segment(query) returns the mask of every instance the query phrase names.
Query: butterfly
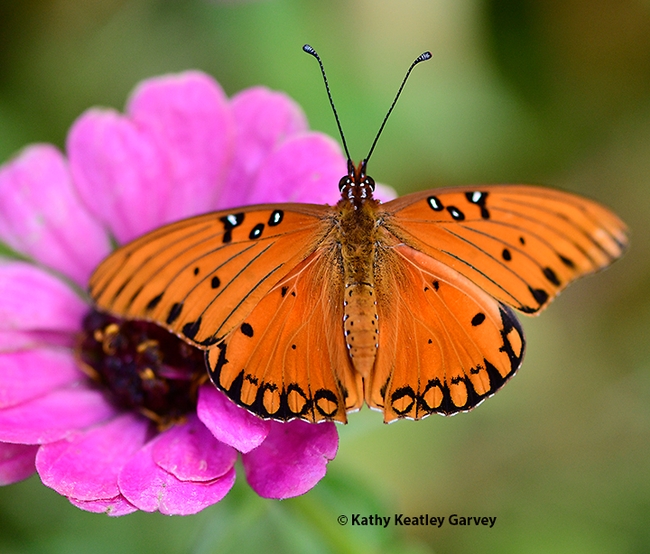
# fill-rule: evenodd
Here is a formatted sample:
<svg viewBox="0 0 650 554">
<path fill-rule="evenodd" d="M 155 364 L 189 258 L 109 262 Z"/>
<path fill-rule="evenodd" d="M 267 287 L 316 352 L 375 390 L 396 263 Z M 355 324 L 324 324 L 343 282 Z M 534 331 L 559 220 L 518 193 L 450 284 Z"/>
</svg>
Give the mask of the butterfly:
<svg viewBox="0 0 650 554">
<path fill-rule="evenodd" d="M 100 264 L 90 279 L 89 292 L 99 309 L 123 318 L 153 321 L 204 351 L 211 381 L 234 402 L 265 419 L 347 422 L 347 413 L 366 405 L 383 412 L 386 423 L 402 418 L 420 419 L 434 413 L 450 415 L 471 409 L 501 388 L 523 363 L 525 335 L 514 311 L 536 315 L 573 280 L 604 268 L 621 256 L 627 245 L 626 226 L 614 213 L 592 200 L 550 188 L 525 185 L 501 185 L 436 189 L 410 194 L 382 204 L 372 196 L 376 183 L 367 173 L 367 158 L 355 167 L 348 154 L 348 171 L 339 182 L 341 198 L 335 206 L 294 203 L 255 205 L 201 215 L 161 227 L 116 250 Z"/>
</svg>

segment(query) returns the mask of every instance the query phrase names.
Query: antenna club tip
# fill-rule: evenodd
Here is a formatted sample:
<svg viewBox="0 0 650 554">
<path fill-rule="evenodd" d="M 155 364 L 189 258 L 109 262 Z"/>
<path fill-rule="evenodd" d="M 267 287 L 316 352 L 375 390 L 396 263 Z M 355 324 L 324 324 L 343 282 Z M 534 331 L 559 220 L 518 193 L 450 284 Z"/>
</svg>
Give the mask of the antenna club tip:
<svg viewBox="0 0 650 554">
<path fill-rule="evenodd" d="M 305 52 L 313 55 L 315 52 L 314 48 L 310 45 L 308 44 L 304 44 L 302 48 Z"/>
<path fill-rule="evenodd" d="M 429 51 L 425 51 L 419 56 L 417 61 L 425 61 L 431 59 L 433 56 L 431 52 Z"/>
</svg>

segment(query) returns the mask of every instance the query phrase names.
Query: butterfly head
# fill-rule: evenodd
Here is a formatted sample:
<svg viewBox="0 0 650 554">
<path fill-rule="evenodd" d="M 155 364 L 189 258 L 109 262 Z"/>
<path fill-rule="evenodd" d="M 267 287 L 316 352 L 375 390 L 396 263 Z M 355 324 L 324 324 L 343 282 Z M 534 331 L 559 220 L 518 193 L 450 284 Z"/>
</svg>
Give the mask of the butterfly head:
<svg viewBox="0 0 650 554">
<path fill-rule="evenodd" d="M 363 159 L 356 168 L 352 161 L 348 159 L 348 173 L 339 182 L 339 188 L 343 200 L 350 202 L 355 208 L 360 207 L 363 203 L 372 198 L 372 194 L 375 189 L 375 182 L 373 178 L 367 175 L 366 170 L 367 160 Z"/>
</svg>

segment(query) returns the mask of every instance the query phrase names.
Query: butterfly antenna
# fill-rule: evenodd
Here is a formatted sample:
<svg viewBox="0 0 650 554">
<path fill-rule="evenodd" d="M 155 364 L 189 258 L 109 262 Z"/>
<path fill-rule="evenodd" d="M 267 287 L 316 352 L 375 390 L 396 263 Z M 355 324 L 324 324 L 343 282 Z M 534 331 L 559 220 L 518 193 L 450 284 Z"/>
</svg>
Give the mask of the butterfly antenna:
<svg viewBox="0 0 650 554">
<path fill-rule="evenodd" d="M 308 44 L 305 44 L 302 49 L 307 53 L 315 57 L 319 64 L 328 96 L 335 118 L 349 164 L 351 163 L 351 159 L 346 142 L 339 119 L 331 94 L 323 64 L 320 57 L 313 47 Z"/>
<path fill-rule="evenodd" d="M 416 58 L 409 68 L 390 107 L 373 142 L 369 152 L 365 160 L 366 164 L 373 152 L 376 144 L 380 136 L 391 113 L 395 106 L 400 95 L 411 72 L 415 66 L 421 62 L 431 59 L 432 55 L 430 51 L 426 51 Z"/>
</svg>

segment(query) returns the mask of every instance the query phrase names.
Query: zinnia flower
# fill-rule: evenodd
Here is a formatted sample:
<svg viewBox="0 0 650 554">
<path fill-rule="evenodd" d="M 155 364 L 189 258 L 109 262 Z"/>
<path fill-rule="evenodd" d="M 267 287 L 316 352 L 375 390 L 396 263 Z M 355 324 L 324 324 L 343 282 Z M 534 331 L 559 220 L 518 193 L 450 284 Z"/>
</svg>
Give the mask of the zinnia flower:
<svg viewBox="0 0 650 554">
<path fill-rule="evenodd" d="M 228 99 L 216 82 L 200 72 L 187 73 L 144 81 L 131 97 L 124 115 L 105 109 L 90 109 L 74 123 L 67 140 L 67 158 L 50 145 L 32 145 L 0 169 L 0 239 L 19 255 L 0 260 L 0 483 L 7 484 L 26 478 L 36 470 L 44 483 L 84 510 L 120 515 L 139 510 L 190 515 L 222 499 L 236 480 L 234 466 L 239 451 L 248 482 L 261 497 L 284 498 L 302 494 L 318 483 L 336 452 L 339 439 L 334 424 L 282 423 L 263 421 L 233 404 L 205 378 L 202 356 L 170 334 L 146 322 L 122 322 L 94 311 L 84 291 L 93 268 L 110 252 L 112 242 L 122 244 L 165 223 L 204 212 L 246 204 L 283 201 L 337 202 L 337 182 L 347 168 L 336 141 L 308 130 L 302 111 L 286 95 L 255 87 Z"/>
</svg>

